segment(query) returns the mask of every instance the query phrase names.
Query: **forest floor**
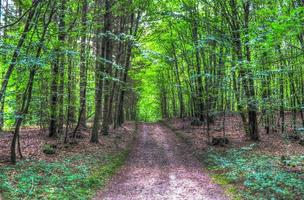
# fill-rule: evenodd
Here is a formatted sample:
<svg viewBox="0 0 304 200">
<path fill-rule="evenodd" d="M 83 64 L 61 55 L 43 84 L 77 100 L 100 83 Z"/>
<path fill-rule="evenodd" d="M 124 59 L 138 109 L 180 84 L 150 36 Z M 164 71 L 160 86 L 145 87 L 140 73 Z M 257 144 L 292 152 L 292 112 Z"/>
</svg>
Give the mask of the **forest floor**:
<svg viewBox="0 0 304 200">
<path fill-rule="evenodd" d="M 205 126 L 196 127 L 191 126 L 191 119 L 168 119 L 160 123 L 143 123 L 139 125 L 138 131 L 134 122 L 125 123 L 123 127 L 111 132 L 109 136 L 101 138 L 100 144 L 89 144 L 90 130 L 82 132 L 83 139 L 77 139 L 77 144 L 64 145 L 53 139 L 48 138 L 45 134 L 34 128 L 22 129 L 21 144 L 23 154 L 26 159 L 18 161 L 17 165 L 13 166 L 9 164 L 9 152 L 11 137 L 10 133 L 0 134 L 0 199 L 13 199 L 88 199 L 92 197 L 97 200 L 102 199 L 115 200 L 126 199 L 192 199 L 222 199 L 271 199 L 302 200 L 304 195 L 304 147 L 297 143 L 289 141 L 285 136 L 275 132 L 266 135 L 261 127 L 261 142 L 252 142 L 246 138 L 239 117 L 231 115 L 226 117 L 225 129 L 223 129 L 222 118 L 217 119 L 210 129 L 210 137 L 227 137 L 230 143 L 222 146 L 211 146 L 208 142 Z M 43 151 L 46 144 L 49 145 L 56 144 L 55 155 L 46 155 Z"/>
<path fill-rule="evenodd" d="M 225 132 L 225 136 L 223 134 L 222 118 L 218 118 L 210 128 L 210 138 L 215 137 L 224 137 L 229 138 L 229 144 L 221 146 L 213 146 L 209 144 L 205 126 L 197 127 L 191 126 L 191 119 L 171 119 L 164 121 L 165 125 L 175 132 L 177 136 L 187 143 L 193 155 L 198 158 L 209 173 L 213 180 L 224 188 L 226 193 L 233 199 L 279 199 L 302 200 L 304 196 L 304 146 L 286 139 L 286 135 L 282 135 L 277 132 L 267 134 L 263 131 L 263 127 L 259 127 L 261 137 L 261 141 L 257 142 L 250 141 L 245 136 L 241 120 L 238 116 L 226 116 Z"/>
<path fill-rule="evenodd" d="M 146 200 L 167 199 L 199 200 L 206 199 L 221 200 L 228 199 L 223 190 L 218 185 L 213 183 L 207 173 L 203 171 L 200 163 L 191 153 L 185 145 L 170 129 L 159 123 L 142 124 L 139 130 L 139 137 L 136 145 L 133 150 L 129 159 L 126 164 L 108 186 L 95 197 L 95 199 L 114 200 L 137 200 L 148 199 Z"/>
<path fill-rule="evenodd" d="M 17 165 L 14 166 L 9 163 L 9 153 L 12 134 L 8 133 L 9 132 L 0 134 L 0 200 L 2 195 L 4 199 L 85 199 L 89 199 L 94 196 L 95 192 L 104 186 L 123 164 L 128 155 L 136 136 L 136 124 L 133 122 L 128 122 L 118 129 L 110 131 L 110 135 L 105 137 L 100 137 L 100 144 L 92 144 L 89 142 L 90 138 L 90 128 L 86 131 L 82 131 L 82 138 L 77 139 L 77 144 L 70 144 L 64 145 L 57 140 L 48 138 L 45 133 L 39 131 L 39 129 L 31 128 L 21 130 L 21 146 L 24 158 L 23 160 L 18 160 Z M 55 153 L 51 155 L 43 153 L 43 150 L 50 145 L 56 145 Z"/>
</svg>

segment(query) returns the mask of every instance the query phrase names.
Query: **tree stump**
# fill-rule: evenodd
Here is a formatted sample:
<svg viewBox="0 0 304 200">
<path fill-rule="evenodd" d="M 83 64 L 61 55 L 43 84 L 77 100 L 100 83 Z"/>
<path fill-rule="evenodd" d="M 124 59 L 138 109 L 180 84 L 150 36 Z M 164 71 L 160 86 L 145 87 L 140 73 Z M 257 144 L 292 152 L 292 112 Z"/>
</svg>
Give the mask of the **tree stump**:
<svg viewBox="0 0 304 200">
<path fill-rule="evenodd" d="M 214 146 L 224 146 L 228 144 L 229 144 L 229 139 L 225 137 L 212 137 L 211 145 L 212 144 Z"/>
</svg>

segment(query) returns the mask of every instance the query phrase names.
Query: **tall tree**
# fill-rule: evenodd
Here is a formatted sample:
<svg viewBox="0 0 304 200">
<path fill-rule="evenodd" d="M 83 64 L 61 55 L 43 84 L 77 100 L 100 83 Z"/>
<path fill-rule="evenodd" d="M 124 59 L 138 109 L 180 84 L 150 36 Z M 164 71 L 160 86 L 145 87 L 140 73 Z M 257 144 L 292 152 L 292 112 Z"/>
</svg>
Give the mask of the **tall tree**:
<svg viewBox="0 0 304 200">
<path fill-rule="evenodd" d="M 35 16 L 36 10 L 40 3 L 40 1 L 36 0 L 34 0 L 31 7 L 29 9 L 26 22 L 25 23 L 23 31 L 20 37 L 17 45 L 14 51 L 11 59 L 10 64 L 6 72 L 3 80 L 1 85 L 0 96 L 0 102 L 2 102 L 2 100 L 4 97 L 7 86 L 10 78 L 17 63 L 17 60 L 20 54 L 20 50 L 22 47 L 29 33 L 33 26 L 33 24 L 32 22 Z M 5 27 L 1 27 L 1 29 L 2 29 L 7 27 L 11 25 L 6 25 Z"/>
<path fill-rule="evenodd" d="M 104 80 L 104 97 L 103 116 L 102 131 L 103 135 L 108 135 L 109 133 L 109 119 L 108 117 L 109 107 L 110 101 L 109 103 L 110 91 L 110 78 L 112 75 L 112 68 L 113 62 L 112 58 L 113 52 L 113 42 L 111 38 L 112 30 L 113 29 L 112 24 L 112 10 L 113 2 L 110 0 L 105 0 L 105 5 L 104 26 L 104 33 L 106 34 L 104 38 L 105 42 L 105 50 L 106 48 L 105 55 L 105 63 Z"/>
<path fill-rule="evenodd" d="M 88 10 L 88 2 L 87 0 L 83 0 L 82 5 L 82 28 L 81 35 L 80 64 L 80 108 L 79 112 L 81 124 L 81 128 L 86 128 L 86 113 L 87 107 L 86 103 L 87 79 L 87 68 L 86 63 L 87 54 L 86 49 L 87 43 L 86 45 L 87 39 L 87 30 L 88 22 L 87 18 Z"/>
<path fill-rule="evenodd" d="M 104 34 L 107 30 L 105 25 L 102 30 L 102 28 L 103 20 L 102 16 L 100 16 L 102 4 L 102 0 L 96 0 L 95 5 L 96 3 L 96 8 L 97 18 L 96 23 L 97 21 L 96 35 L 95 42 L 96 48 L 95 52 L 96 53 L 95 80 L 95 109 L 93 125 L 91 138 L 91 142 L 94 143 L 98 143 L 99 141 L 99 134 L 101 115 L 102 109 L 102 105 L 103 83 L 103 79 L 104 63 L 102 60 L 103 56 L 104 58 L 106 41 L 105 39 L 101 40 L 102 31 L 103 30 Z"/>
<path fill-rule="evenodd" d="M 25 116 L 28 112 L 30 104 L 32 97 L 32 92 L 34 83 L 34 79 L 36 74 L 39 67 L 35 63 L 31 68 L 29 76 L 27 85 L 23 94 L 22 101 L 22 105 L 18 113 L 19 117 L 17 118 L 16 119 L 14 133 L 11 145 L 11 161 L 14 165 L 16 162 L 16 143 L 18 139 L 18 149 L 20 157 L 22 158 L 22 156 L 20 144 L 20 136 L 19 136 L 21 125 L 25 117 Z M 38 59 L 40 58 L 42 52 L 43 46 L 48 29 L 50 23 L 55 12 L 55 3 L 51 3 L 51 1 L 49 1 L 46 6 L 46 10 L 44 14 L 44 25 L 41 37 L 40 38 L 39 45 L 36 52 L 35 58 Z"/>
</svg>

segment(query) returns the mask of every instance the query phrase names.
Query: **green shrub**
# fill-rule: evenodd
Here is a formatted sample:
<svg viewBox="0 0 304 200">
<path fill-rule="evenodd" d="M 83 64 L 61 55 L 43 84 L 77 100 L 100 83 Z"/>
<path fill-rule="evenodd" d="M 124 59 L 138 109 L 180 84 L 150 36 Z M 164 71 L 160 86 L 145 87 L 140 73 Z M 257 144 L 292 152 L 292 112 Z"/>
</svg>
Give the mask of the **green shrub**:
<svg viewBox="0 0 304 200">
<path fill-rule="evenodd" d="M 43 153 L 51 155 L 56 153 L 56 148 L 53 146 L 49 144 L 44 144 L 42 148 L 43 149 Z"/>
<path fill-rule="evenodd" d="M 229 183 L 235 183 L 242 184 L 245 188 L 242 192 L 243 199 L 284 199 L 288 200 L 297 199 L 304 196 L 304 190 L 303 171 L 295 173 L 289 171 L 282 167 L 282 162 L 280 157 L 263 155 L 253 153 L 252 150 L 256 146 L 252 145 L 247 147 L 238 149 L 231 149 L 224 153 L 217 152 L 213 149 L 209 150 L 206 158 L 204 161 L 211 170 L 216 171 L 220 171 L 225 177 Z M 304 156 L 292 156 L 285 161 L 285 165 L 293 167 L 303 167 L 304 160 Z"/>
<path fill-rule="evenodd" d="M 4 199 L 10 199 L 14 200 L 21 199 L 51 199 L 58 200 L 71 199 L 76 200 L 89 199 L 95 192 L 97 190 L 105 184 L 110 178 L 123 164 L 128 152 L 124 152 L 114 155 L 104 155 L 100 154 L 92 155 L 77 155 L 62 161 L 51 162 L 28 160 L 19 162 L 16 166 L 10 167 L 4 167 L 0 168 L 0 193 L 4 194 Z"/>
</svg>

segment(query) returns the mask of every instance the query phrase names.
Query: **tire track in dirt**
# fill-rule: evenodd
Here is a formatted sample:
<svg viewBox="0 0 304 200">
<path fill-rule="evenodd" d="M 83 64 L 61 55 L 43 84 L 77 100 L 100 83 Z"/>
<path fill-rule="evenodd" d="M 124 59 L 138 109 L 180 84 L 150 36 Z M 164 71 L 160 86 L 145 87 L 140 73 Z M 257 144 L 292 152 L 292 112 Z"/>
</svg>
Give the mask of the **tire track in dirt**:
<svg viewBox="0 0 304 200">
<path fill-rule="evenodd" d="M 94 199 L 117 200 L 201 200 L 225 200 L 229 198 L 224 195 L 223 190 L 217 185 L 211 182 L 210 177 L 202 171 L 200 163 L 187 150 L 186 146 L 179 141 L 173 132 L 166 127 L 157 123 L 158 124 L 145 124 L 141 125 L 139 138 L 135 147 L 129 159 L 124 167 L 104 190 L 97 194 Z"/>
</svg>

